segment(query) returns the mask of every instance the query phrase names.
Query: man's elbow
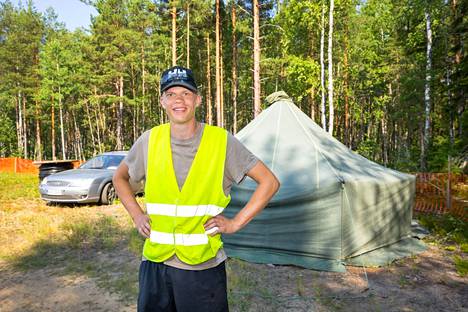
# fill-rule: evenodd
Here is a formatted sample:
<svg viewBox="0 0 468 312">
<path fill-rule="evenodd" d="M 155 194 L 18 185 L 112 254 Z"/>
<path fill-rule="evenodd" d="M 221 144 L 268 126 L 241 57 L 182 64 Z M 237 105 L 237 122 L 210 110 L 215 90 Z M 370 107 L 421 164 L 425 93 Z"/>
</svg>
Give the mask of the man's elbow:
<svg viewBox="0 0 468 312">
<path fill-rule="evenodd" d="M 273 173 L 270 181 L 271 189 L 273 195 L 276 194 L 280 187 L 280 183 L 276 176 Z"/>
</svg>

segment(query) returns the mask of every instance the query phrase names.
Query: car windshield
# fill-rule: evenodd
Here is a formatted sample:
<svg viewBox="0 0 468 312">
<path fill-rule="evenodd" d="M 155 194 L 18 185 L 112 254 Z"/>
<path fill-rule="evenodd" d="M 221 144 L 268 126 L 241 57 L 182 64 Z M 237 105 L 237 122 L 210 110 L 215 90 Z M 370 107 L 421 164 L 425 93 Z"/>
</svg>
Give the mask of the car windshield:
<svg viewBox="0 0 468 312">
<path fill-rule="evenodd" d="M 80 166 L 81 169 L 113 169 L 117 168 L 117 167 L 123 159 L 125 155 L 99 155 L 89 160 Z"/>
</svg>

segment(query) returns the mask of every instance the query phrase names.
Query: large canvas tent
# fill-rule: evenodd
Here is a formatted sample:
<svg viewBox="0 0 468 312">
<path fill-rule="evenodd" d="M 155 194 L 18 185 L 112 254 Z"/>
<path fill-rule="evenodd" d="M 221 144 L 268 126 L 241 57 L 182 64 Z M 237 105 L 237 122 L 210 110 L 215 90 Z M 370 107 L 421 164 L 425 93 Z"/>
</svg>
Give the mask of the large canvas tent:
<svg viewBox="0 0 468 312">
<path fill-rule="evenodd" d="M 273 94 L 269 98 L 273 103 L 235 136 L 242 142 L 274 172 L 281 182 L 281 187 L 264 211 L 242 230 L 235 234 L 223 236 L 228 255 L 257 263 L 291 264 L 310 268 L 333 271 L 343 271 L 346 263 L 373 265 L 373 260 L 406 255 L 417 247 L 410 241 L 412 212 L 415 190 L 415 177 L 384 167 L 365 158 L 350 150 L 316 124 L 306 115 L 283 92 Z M 233 187 L 231 203 L 225 211 L 226 215 L 232 217 L 244 206 L 256 188 L 256 183 L 248 177 L 242 184 Z M 391 250 L 381 248 L 387 246 L 399 246 Z"/>
</svg>

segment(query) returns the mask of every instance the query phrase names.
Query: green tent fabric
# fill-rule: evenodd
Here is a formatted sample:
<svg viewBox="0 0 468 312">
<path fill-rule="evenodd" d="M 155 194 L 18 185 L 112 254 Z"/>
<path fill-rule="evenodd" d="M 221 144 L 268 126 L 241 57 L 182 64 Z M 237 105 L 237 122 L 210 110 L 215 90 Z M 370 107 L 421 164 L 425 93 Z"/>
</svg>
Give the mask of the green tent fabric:
<svg viewBox="0 0 468 312">
<path fill-rule="evenodd" d="M 274 172 L 281 182 L 280 189 L 262 213 L 236 234 L 223 236 L 228 256 L 259 263 L 289 264 L 326 271 L 345 271 L 344 265 L 353 258 L 411 237 L 411 223 L 415 189 L 415 177 L 379 165 L 353 152 L 318 126 L 294 104 L 285 93 L 274 93 L 267 98 L 272 104 L 235 136 L 242 142 Z M 232 200 L 224 213 L 232 218 L 248 201 L 256 187 L 256 182 L 248 178 L 242 184 L 232 187 Z M 372 265 L 368 257 L 364 261 Z M 408 239 L 405 246 L 411 243 Z"/>
</svg>

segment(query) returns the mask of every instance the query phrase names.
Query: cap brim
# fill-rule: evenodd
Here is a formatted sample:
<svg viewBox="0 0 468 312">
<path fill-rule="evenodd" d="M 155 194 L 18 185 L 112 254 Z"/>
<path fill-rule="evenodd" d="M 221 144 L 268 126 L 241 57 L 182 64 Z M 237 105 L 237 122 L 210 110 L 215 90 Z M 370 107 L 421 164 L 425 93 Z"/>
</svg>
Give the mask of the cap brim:
<svg viewBox="0 0 468 312">
<path fill-rule="evenodd" d="M 163 92 L 172 87 L 177 86 L 181 86 L 186 88 L 196 93 L 198 93 L 197 87 L 196 89 L 193 85 L 192 85 L 186 82 L 182 81 L 173 81 L 164 87 L 161 91 L 162 92 Z"/>
</svg>

